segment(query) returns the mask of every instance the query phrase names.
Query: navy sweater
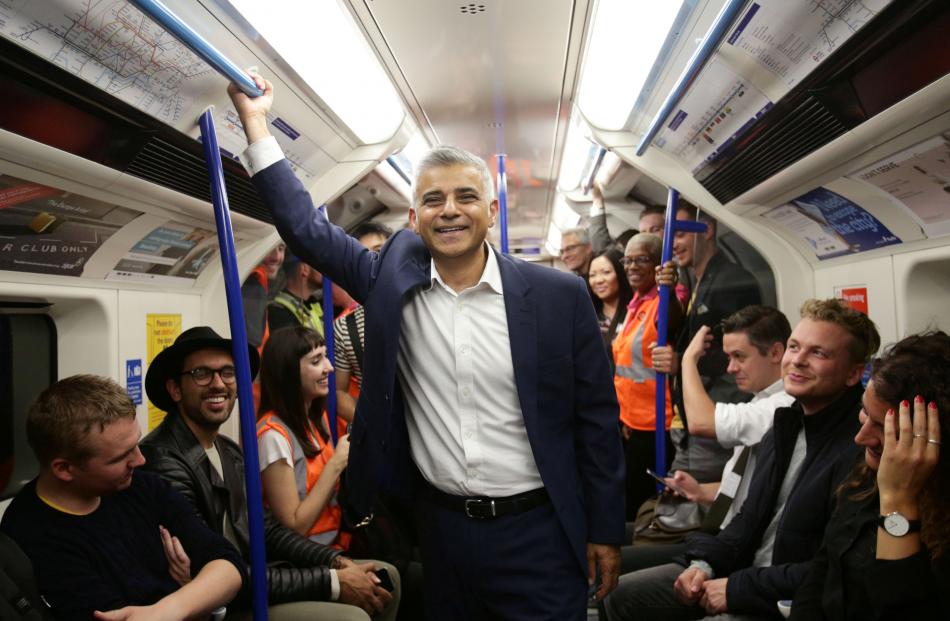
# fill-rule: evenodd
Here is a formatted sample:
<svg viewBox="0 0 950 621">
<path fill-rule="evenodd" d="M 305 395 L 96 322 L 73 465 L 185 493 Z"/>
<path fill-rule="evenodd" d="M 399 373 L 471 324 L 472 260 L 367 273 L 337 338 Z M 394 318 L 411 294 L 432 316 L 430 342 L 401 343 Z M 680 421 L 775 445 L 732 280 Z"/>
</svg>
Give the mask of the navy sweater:
<svg viewBox="0 0 950 621">
<path fill-rule="evenodd" d="M 26 485 L 17 495 L 5 513 L 0 529 L 14 539 L 32 561 L 39 588 L 57 619 L 91 619 L 93 610 L 108 611 L 130 605 L 150 605 L 178 589 L 179 585 L 170 577 L 158 527 L 163 525 L 180 540 L 191 561 L 192 575 L 196 575 L 210 561 L 223 558 L 231 562 L 246 576 L 246 567 L 239 554 L 231 544 L 205 526 L 186 499 L 156 474 L 135 471 L 129 488 L 102 498 L 100 506 L 91 514 L 80 516 L 70 515 L 51 508 L 36 495 L 36 479 Z"/>
</svg>

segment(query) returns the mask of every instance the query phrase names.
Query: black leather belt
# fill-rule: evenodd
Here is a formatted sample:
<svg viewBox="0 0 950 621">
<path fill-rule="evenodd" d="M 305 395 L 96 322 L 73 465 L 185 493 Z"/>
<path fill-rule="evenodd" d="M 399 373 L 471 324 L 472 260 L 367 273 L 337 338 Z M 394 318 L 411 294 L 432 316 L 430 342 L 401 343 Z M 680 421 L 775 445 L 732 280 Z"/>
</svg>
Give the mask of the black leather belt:
<svg viewBox="0 0 950 621">
<path fill-rule="evenodd" d="M 488 519 L 522 513 L 550 502 L 548 494 L 544 488 L 540 488 L 512 496 L 495 498 L 483 497 L 463 497 L 450 495 L 427 484 L 427 497 L 436 504 L 447 509 L 460 512 L 473 519 Z"/>
</svg>

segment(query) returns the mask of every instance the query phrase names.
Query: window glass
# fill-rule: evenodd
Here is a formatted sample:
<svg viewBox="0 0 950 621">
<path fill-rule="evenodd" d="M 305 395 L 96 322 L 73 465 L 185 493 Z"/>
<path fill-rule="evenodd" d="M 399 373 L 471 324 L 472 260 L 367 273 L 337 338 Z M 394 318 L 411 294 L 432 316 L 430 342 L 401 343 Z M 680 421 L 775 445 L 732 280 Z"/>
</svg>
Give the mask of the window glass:
<svg viewBox="0 0 950 621">
<path fill-rule="evenodd" d="M 5 498 L 12 496 L 28 481 L 38 474 L 37 462 L 26 440 L 25 429 L 26 412 L 39 393 L 56 380 L 56 337 L 54 324 L 48 316 L 40 314 L 0 314 L 0 497 Z"/>
</svg>

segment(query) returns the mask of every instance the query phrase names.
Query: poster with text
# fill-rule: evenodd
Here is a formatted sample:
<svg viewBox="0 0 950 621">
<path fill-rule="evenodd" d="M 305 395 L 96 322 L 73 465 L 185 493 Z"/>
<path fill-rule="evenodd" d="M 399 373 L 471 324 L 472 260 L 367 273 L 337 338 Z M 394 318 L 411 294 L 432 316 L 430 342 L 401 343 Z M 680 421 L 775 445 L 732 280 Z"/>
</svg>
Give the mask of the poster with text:
<svg viewBox="0 0 950 621">
<path fill-rule="evenodd" d="M 819 187 L 786 204 L 765 212 L 762 217 L 779 225 L 800 238 L 810 246 L 818 259 L 823 260 L 900 243 L 900 239 L 892 233 L 876 218 L 860 206 L 846 198 L 823 187 Z"/>
<path fill-rule="evenodd" d="M 889 194 L 901 204 L 929 237 L 950 234 L 950 139 L 944 136 L 937 136 L 879 161 L 868 167 L 852 173 L 849 177 L 872 185 Z"/>
<path fill-rule="evenodd" d="M 180 284 L 191 285 L 205 267 L 217 254 L 217 239 L 213 231 L 175 222 L 168 222 L 151 231 L 131 248 L 116 265 L 108 279 L 161 282 L 163 284 Z"/>
<path fill-rule="evenodd" d="M 151 364 L 156 355 L 173 344 L 176 338 L 182 333 L 182 319 L 180 314 L 150 314 L 146 315 L 147 364 Z M 165 412 L 160 409 L 148 400 L 148 430 L 150 431 L 159 425 L 165 417 Z"/>
<path fill-rule="evenodd" d="M 5 175 L 0 175 L 0 269 L 14 271 L 75 276 L 81 276 L 87 262 L 105 241 L 122 227 L 139 216 L 140 212 Z"/>
</svg>

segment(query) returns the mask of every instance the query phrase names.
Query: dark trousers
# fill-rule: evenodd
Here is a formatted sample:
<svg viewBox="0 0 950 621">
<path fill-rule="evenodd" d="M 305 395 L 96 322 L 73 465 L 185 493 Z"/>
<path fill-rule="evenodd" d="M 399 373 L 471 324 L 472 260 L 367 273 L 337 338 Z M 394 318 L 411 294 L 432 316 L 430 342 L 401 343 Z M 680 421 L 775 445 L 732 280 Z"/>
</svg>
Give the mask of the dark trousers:
<svg viewBox="0 0 950 621">
<path fill-rule="evenodd" d="M 417 504 L 417 520 L 421 542 L 424 578 L 426 619 L 432 621 L 580 621 L 586 619 L 587 581 L 551 503 L 514 515 L 478 520 L 420 498 Z"/>
<path fill-rule="evenodd" d="M 645 472 L 647 468 L 654 470 L 656 466 L 655 431 L 648 431 L 632 430 L 629 439 L 624 441 L 624 450 L 626 466 L 626 521 L 633 521 L 641 504 L 646 500 L 656 494 L 656 481 Z M 670 464 L 673 458 L 673 445 L 667 432 L 666 437 L 666 465 Z"/>
</svg>

